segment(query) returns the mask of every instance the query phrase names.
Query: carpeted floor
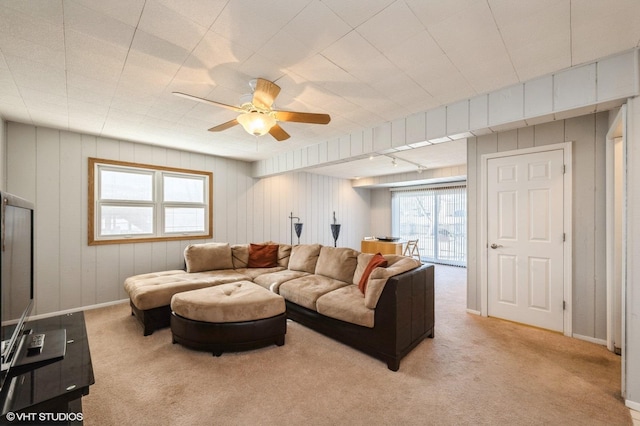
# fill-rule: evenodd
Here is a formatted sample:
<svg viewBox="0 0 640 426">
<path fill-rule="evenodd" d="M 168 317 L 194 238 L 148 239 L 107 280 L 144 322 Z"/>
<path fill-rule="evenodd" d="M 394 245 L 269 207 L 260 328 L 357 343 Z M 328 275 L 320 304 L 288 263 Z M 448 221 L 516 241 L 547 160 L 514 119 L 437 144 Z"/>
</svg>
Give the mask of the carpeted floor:
<svg viewBox="0 0 640 426">
<path fill-rule="evenodd" d="M 436 317 L 435 338 L 425 340 L 402 361 L 398 372 L 390 372 L 383 363 L 289 320 L 285 346 L 272 346 L 252 351 L 224 354 L 219 358 L 171 344 L 170 329 L 163 329 L 146 338 L 125 304 L 85 312 L 96 382 L 83 401 L 85 425 L 390 425 L 542 425 L 631 425 L 631 417 L 620 396 L 620 359 L 600 346 L 542 330 L 465 313 L 466 269 L 436 266 Z"/>
</svg>

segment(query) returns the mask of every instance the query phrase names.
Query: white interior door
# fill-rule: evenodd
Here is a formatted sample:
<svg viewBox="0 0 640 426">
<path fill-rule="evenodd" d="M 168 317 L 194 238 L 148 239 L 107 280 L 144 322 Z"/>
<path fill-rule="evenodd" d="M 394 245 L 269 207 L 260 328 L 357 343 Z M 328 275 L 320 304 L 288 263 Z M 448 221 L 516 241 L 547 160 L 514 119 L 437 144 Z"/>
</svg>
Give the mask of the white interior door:
<svg viewBox="0 0 640 426">
<path fill-rule="evenodd" d="M 564 206 L 564 157 L 562 149 L 488 159 L 487 167 L 487 246 L 488 315 L 556 331 L 563 331 L 564 307 Z"/>
</svg>

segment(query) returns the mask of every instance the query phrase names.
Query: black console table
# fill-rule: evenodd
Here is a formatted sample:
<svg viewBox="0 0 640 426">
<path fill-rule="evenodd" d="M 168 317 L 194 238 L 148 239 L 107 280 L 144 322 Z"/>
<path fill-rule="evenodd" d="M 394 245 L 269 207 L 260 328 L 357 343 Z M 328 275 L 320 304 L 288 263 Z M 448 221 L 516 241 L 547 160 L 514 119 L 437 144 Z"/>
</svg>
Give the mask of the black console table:
<svg viewBox="0 0 640 426">
<path fill-rule="evenodd" d="M 32 329 L 35 334 L 66 328 L 66 353 L 63 359 L 15 376 L 7 378 L 0 397 L 2 411 L 1 424 L 83 424 L 81 397 L 89 393 L 89 386 L 95 383 L 83 311 L 29 322 L 25 328 Z"/>
</svg>

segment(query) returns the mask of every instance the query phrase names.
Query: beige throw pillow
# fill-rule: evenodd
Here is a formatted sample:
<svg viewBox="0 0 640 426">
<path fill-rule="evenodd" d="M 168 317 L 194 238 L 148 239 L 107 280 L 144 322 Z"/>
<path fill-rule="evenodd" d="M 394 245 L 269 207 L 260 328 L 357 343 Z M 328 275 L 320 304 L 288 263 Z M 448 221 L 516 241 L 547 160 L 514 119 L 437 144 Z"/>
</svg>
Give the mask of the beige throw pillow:
<svg viewBox="0 0 640 426">
<path fill-rule="evenodd" d="M 232 256 L 232 260 L 234 269 L 246 268 L 248 263 L 249 255 L 249 244 L 237 244 L 231 246 Z"/>
<path fill-rule="evenodd" d="M 351 283 L 356 269 L 357 263 L 358 252 L 349 248 L 338 248 L 323 246 L 320 251 L 320 253 L 315 270 L 315 274 L 321 275 L 341 281 Z"/>
<path fill-rule="evenodd" d="M 374 254 L 366 253 L 359 253 L 357 259 L 357 266 L 354 274 L 352 283 L 357 286 L 358 286 L 364 272 Z"/>
<path fill-rule="evenodd" d="M 416 259 L 408 257 L 393 255 L 383 255 L 388 262 L 388 267 L 384 268 L 380 267 L 374 268 L 369 277 L 364 296 L 365 300 L 365 306 L 370 309 L 375 309 L 376 306 L 388 279 L 391 277 L 419 267 L 421 266 L 421 262 Z"/>
<path fill-rule="evenodd" d="M 201 272 L 213 270 L 229 269 L 233 269 L 232 252 L 229 243 L 205 243 L 203 244 L 192 244 L 186 247 L 184 253 L 187 270 L 188 273 L 197 272 Z"/>
<path fill-rule="evenodd" d="M 291 245 L 285 244 L 280 244 L 278 250 L 278 266 L 286 268 L 288 268 L 289 261 L 291 253 L 292 247 Z"/>
<path fill-rule="evenodd" d="M 292 247 L 288 268 L 290 270 L 306 272 L 313 274 L 315 271 L 316 265 L 321 247 L 319 244 L 306 244 L 304 245 L 297 245 Z"/>
</svg>

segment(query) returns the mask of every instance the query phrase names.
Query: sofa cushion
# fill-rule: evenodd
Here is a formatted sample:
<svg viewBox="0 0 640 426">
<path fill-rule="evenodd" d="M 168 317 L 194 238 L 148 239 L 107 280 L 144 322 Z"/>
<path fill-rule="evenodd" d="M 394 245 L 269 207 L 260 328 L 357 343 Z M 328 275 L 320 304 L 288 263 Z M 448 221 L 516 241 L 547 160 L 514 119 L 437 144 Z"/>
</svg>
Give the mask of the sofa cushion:
<svg viewBox="0 0 640 426">
<path fill-rule="evenodd" d="M 315 274 L 321 275 L 348 283 L 352 282 L 353 277 L 357 264 L 357 260 L 358 252 L 349 248 L 339 248 L 323 246 L 320 251 L 315 270 Z"/>
<path fill-rule="evenodd" d="M 231 246 L 233 268 L 235 269 L 246 268 L 248 264 L 249 254 L 249 244 L 235 244 Z"/>
<path fill-rule="evenodd" d="M 248 277 L 249 280 L 254 281 L 258 277 L 262 275 L 280 271 L 285 269 L 279 266 L 270 268 L 240 268 L 235 270 L 235 271 Z"/>
<path fill-rule="evenodd" d="M 317 312 L 323 315 L 340 320 L 370 328 L 373 328 L 374 324 L 375 311 L 366 307 L 363 300 L 363 296 L 358 287 L 352 284 L 324 294 L 316 301 Z"/>
<path fill-rule="evenodd" d="M 278 266 L 286 268 L 288 268 L 288 266 L 292 249 L 292 246 L 287 244 L 279 244 L 278 249 Z"/>
<path fill-rule="evenodd" d="M 321 246 L 318 244 L 307 244 L 303 245 L 297 245 L 292 247 L 288 267 L 290 270 L 306 272 L 313 274 L 315 271 L 316 265 L 320 252 Z"/>
<path fill-rule="evenodd" d="M 285 312 L 285 303 L 283 298 L 268 291 L 263 288 L 248 281 L 240 281 L 235 283 L 223 284 L 218 286 L 180 293 L 175 295 L 171 301 L 171 309 L 178 315 L 191 320 L 215 323 L 242 322 L 268 318 L 281 314 Z"/>
<path fill-rule="evenodd" d="M 173 295 L 177 293 L 236 281 L 245 280 L 248 278 L 232 269 L 222 270 L 194 273 L 187 273 L 183 271 L 175 271 L 178 273 L 166 274 L 162 273 L 154 274 L 144 274 L 130 277 L 125 280 L 125 288 L 132 302 L 138 309 L 145 310 L 169 305 Z"/>
<path fill-rule="evenodd" d="M 364 271 L 362 275 L 358 284 L 358 287 L 362 294 L 366 294 L 366 289 L 368 282 L 369 277 L 371 273 L 375 268 L 379 267 L 383 268 L 388 266 L 388 261 L 383 257 L 381 253 L 377 253 L 371 258 Z"/>
<path fill-rule="evenodd" d="M 249 247 L 248 268 L 269 268 L 278 266 L 278 250 L 279 246 L 275 244 L 255 244 L 251 243 Z"/>
<path fill-rule="evenodd" d="M 279 294 L 289 301 L 312 310 L 316 310 L 316 302 L 319 297 L 329 292 L 350 284 L 320 275 L 309 275 L 284 282 L 279 287 Z"/>
<path fill-rule="evenodd" d="M 293 271 L 287 269 L 276 272 L 271 272 L 262 274 L 257 276 L 253 279 L 254 283 L 261 285 L 261 286 L 270 290 L 275 293 L 279 293 L 279 286 L 283 283 L 292 279 L 299 278 L 303 276 L 310 275 L 309 273 L 300 271 Z"/>
<path fill-rule="evenodd" d="M 153 279 L 161 279 L 161 277 L 170 277 L 178 275 L 184 274 L 185 270 L 169 270 L 167 271 L 155 272 L 142 274 L 131 276 L 125 279 L 124 284 L 124 288 L 127 294 L 129 295 L 134 292 L 139 283 L 152 280 Z"/>
<path fill-rule="evenodd" d="M 419 267 L 421 266 L 421 262 L 416 259 L 408 257 L 396 255 L 383 255 L 388 262 L 387 268 L 376 267 L 370 274 L 366 289 L 364 296 L 365 300 L 365 306 L 370 309 L 375 309 L 376 306 L 388 279 L 391 277 Z"/>
<path fill-rule="evenodd" d="M 184 275 L 189 279 L 194 281 L 205 282 L 211 285 L 217 285 L 242 280 L 248 280 L 248 276 L 234 269 L 225 269 L 223 270 L 218 270 L 206 271 L 195 273 L 185 273 Z"/>
<path fill-rule="evenodd" d="M 352 283 L 358 286 L 362 276 L 371 259 L 373 258 L 374 254 L 368 253 L 359 253 L 357 260 L 357 266 L 354 274 Z"/>
<path fill-rule="evenodd" d="M 184 254 L 187 270 L 187 272 L 197 272 L 213 270 L 229 269 L 233 269 L 232 252 L 229 243 L 205 243 L 203 244 L 190 244 L 185 249 Z"/>
<path fill-rule="evenodd" d="M 249 244 L 236 244 L 231 246 L 233 266 L 235 269 L 246 268 L 248 267 L 249 255 Z M 289 260 L 291 252 L 291 245 L 285 244 L 278 244 L 278 258 L 277 260 L 278 266 L 286 268 L 288 267 Z M 264 244 L 277 244 L 270 241 L 263 243 Z"/>
</svg>

